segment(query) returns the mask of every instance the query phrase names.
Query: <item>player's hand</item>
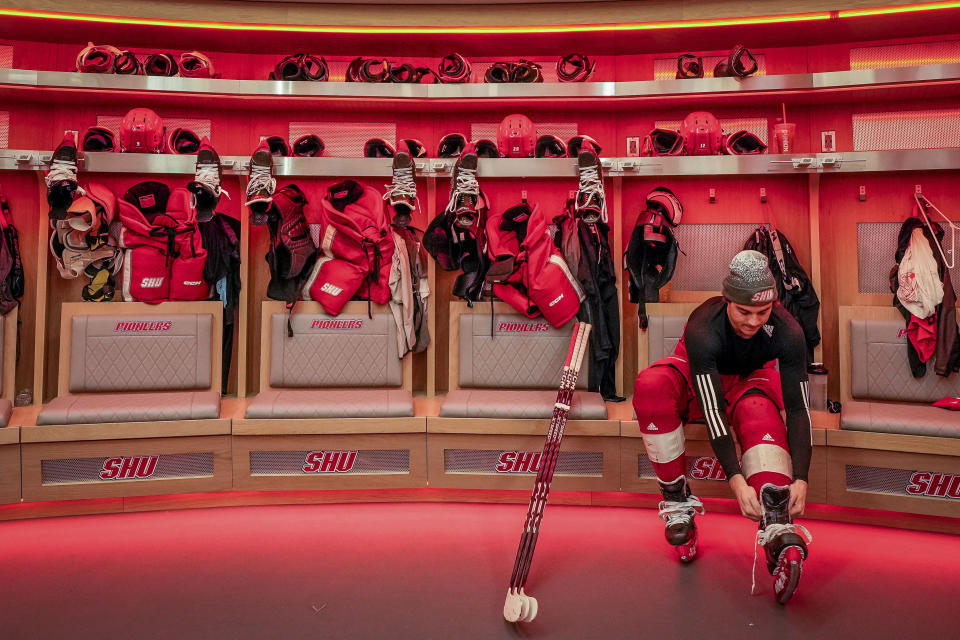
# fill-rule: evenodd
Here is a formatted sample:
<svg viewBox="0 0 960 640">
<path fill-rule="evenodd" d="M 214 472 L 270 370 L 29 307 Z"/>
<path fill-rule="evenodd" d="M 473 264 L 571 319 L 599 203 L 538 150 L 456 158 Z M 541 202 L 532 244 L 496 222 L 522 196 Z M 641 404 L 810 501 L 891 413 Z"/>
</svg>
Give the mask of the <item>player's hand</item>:
<svg viewBox="0 0 960 640">
<path fill-rule="evenodd" d="M 791 517 L 801 516 L 804 512 L 808 485 L 806 481 L 797 478 L 790 486 L 790 497 L 789 508 Z"/>
<path fill-rule="evenodd" d="M 754 489 L 748 485 L 742 474 L 737 474 L 729 479 L 729 484 L 738 502 L 742 515 L 758 522 L 762 516 L 761 506 Z"/>
</svg>

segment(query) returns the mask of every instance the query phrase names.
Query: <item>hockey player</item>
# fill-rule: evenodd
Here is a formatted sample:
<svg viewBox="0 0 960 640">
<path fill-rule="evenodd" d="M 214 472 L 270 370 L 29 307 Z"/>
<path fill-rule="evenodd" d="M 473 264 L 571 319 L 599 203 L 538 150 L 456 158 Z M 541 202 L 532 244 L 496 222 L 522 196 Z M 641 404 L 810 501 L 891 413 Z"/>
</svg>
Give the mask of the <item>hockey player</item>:
<svg viewBox="0 0 960 640">
<path fill-rule="evenodd" d="M 761 523 L 757 541 L 765 548 L 768 568 L 774 579 L 776 599 L 782 604 L 792 596 L 798 584 L 807 550 L 802 533 L 810 540 L 805 528 L 793 524 L 792 518 L 804 512 L 807 488 L 807 476 L 812 449 L 804 334 L 794 319 L 777 301 L 776 283 L 763 253 L 747 250 L 735 255 L 723 284 L 723 296 L 709 299 L 692 312 L 674 354 L 651 365 L 637 376 L 633 401 L 645 446 L 661 486 L 660 517 L 666 522 L 666 540 L 676 547 L 681 560 L 689 563 L 696 554 L 697 535 L 693 516 L 703 512 L 702 502 L 690 493 L 685 475 L 683 423 L 705 419 L 712 447 L 726 474 L 743 515 Z M 735 436 L 743 453 L 738 461 Z M 786 422 L 781 418 L 780 409 L 785 409 Z"/>
</svg>

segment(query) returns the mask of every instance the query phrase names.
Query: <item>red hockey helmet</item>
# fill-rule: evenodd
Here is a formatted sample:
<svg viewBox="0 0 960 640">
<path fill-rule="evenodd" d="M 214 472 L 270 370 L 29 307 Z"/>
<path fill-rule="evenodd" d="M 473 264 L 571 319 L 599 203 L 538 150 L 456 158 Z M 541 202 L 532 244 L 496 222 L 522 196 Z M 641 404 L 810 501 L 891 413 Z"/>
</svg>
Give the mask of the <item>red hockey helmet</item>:
<svg viewBox="0 0 960 640">
<path fill-rule="evenodd" d="M 147 153 L 160 152 L 164 146 L 165 130 L 162 119 L 153 111 L 147 108 L 135 108 L 128 112 L 121 122 L 119 130 L 120 150 L 126 152 Z"/>
<path fill-rule="evenodd" d="M 681 124 L 679 132 L 684 141 L 685 155 L 718 155 L 722 149 L 722 128 L 718 119 L 712 113 L 699 111 L 691 113 L 685 118 Z"/>
<path fill-rule="evenodd" d="M 527 116 L 520 114 L 512 114 L 504 118 L 499 127 L 498 132 L 497 146 L 504 157 L 513 158 L 534 158 L 537 138 L 535 125 Z"/>
</svg>

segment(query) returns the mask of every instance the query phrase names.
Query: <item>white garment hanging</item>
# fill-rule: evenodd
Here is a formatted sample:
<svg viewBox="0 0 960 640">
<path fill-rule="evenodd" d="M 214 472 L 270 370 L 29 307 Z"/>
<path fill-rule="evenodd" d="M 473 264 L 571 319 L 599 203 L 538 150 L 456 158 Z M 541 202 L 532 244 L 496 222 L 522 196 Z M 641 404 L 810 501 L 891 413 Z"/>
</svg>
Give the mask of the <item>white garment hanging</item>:
<svg viewBox="0 0 960 640">
<path fill-rule="evenodd" d="M 910 313 L 921 320 L 934 314 L 943 297 L 943 285 L 939 278 L 937 263 L 923 230 L 918 227 L 913 230 L 908 246 L 899 265 L 897 298 Z"/>
</svg>

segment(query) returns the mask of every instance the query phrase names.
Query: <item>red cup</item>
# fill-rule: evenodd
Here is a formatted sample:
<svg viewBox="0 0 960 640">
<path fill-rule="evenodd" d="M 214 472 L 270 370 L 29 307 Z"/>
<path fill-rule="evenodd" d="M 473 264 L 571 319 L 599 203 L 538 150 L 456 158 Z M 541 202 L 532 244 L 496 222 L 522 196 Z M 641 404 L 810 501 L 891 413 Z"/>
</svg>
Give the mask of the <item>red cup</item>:
<svg viewBox="0 0 960 640">
<path fill-rule="evenodd" d="M 796 127 L 796 123 L 779 123 L 774 126 L 774 136 L 778 153 L 790 153 L 795 152 L 794 142 Z"/>
</svg>

